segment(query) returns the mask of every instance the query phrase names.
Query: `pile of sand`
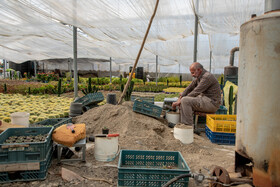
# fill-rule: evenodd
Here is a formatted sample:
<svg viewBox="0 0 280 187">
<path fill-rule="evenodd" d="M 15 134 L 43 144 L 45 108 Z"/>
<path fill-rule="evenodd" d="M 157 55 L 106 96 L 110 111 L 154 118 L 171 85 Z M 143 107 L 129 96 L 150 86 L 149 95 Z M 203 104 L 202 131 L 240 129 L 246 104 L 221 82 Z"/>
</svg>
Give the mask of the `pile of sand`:
<svg viewBox="0 0 280 187">
<path fill-rule="evenodd" d="M 186 145 L 181 143 L 179 140 L 175 139 L 172 133 L 173 129 L 169 128 L 164 120 L 160 120 L 134 112 L 132 108 L 133 104 L 132 102 L 125 102 L 121 105 L 112 105 L 108 104 L 94 108 L 79 116 L 73 119 L 74 123 L 86 123 L 87 136 L 97 134 L 101 134 L 103 126 L 105 126 L 110 129 L 110 133 L 120 133 L 119 144 L 121 149 L 142 150 L 153 150 L 176 151 L 180 151 L 190 168 L 197 171 L 204 167 L 211 168 L 215 165 L 225 166 L 226 168 L 233 163 L 234 153 L 234 146 L 222 146 L 211 143 L 207 138 L 204 133 L 200 136 L 194 135 L 194 142 Z"/>
<path fill-rule="evenodd" d="M 174 139 L 171 131 L 172 129 L 168 128 L 166 124 L 154 118 L 137 113 L 133 112 L 132 106 L 133 102 L 125 102 L 121 105 L 112 105 L 108 104 L 92 109 L 88 111 L 82 115 L 73 119 L 75 123 L 85 123 L 87 128 L 87 135 L 101 134 L 102 128 L 105 127 L 109 128 L 110 133 L 120 133 L 119 142 L 122 149 L 138 149 L 163 150 L 167 148 L 169 144 L 175 143 L 180 141 Z"/>
</svg>

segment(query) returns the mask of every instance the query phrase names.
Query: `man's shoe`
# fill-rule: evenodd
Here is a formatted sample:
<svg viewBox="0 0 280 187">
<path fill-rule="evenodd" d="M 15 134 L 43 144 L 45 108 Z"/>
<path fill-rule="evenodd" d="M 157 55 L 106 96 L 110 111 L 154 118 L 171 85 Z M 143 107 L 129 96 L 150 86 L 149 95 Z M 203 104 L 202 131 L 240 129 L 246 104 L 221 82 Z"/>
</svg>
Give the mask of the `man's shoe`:
<svg viewBox="0 0 280 187">
<path fill-rule="evenodd" d="M 168 125 L 169 128 L 174 128 L 174 127 L 176 124 L 169 122 Z"/>
<path fill-rule="evenodd" d="M 201 130 L 195 129 L 194 128 L 194 133 L 198 135 L 200 135 L 201 132 L 199 131 Z"/>
</svg>

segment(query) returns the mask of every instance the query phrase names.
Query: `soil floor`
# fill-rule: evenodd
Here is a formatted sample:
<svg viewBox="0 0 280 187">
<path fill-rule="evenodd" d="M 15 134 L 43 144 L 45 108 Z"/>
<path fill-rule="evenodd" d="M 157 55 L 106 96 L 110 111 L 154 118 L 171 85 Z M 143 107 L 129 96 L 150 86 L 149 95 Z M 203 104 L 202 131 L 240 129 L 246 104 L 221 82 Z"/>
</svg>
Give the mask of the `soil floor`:
<svg viewBox="0 0 280 187">
<path fill-rule="evenodd" d="M 101 130 L 105 126 L 110 129 L 110 133 L 119 133 L 118 141 L 120 149 L 135 150 L 178 151 L 181 153 L 192 173 L 201 171 L 204 174 L 208 176 L 215 166 L 221 166 L 229 171 L 233 171 L 234 163 L 234 154 L 235 146 L 218 145 L 210 142 L 203 131 L 200 135 L 194 134 L 194 142 L 189 144 L 184 144 L 179 140 L 175 139 L 173 133 L 174 128 L 168 128 L 166 119 L 158 119 L 137 113 L 133 112 L 133 102 L 123 102 L 122 105 L 115 105 L 107 104 L 97 107 L 91 109 L 80 116 L 73 118 L 74 123 L 86 123 L 87 138 L 92 135 L 101 134 Z M 88 141 L 86 151 L 86 162 L 76 161 L 64 162 L 61 164 L 57 164 L 57 159 L 53 158 L 50 168 L 48 170 L 48 174 L 46 179 L 42 181 L 24 182 L 19 182 L 7 184 L 1 186 L 36 186 L 41 187 L 64 186 L 75 186 L 79 187 L 86 186 L 94 186 L 98 187 L 117 186 L 118 180 L 118 168 L 119 154 L 112 162 L 103 162 L 95 160 L 94 151 L 94 143 Z M 67 181 L 62 179 L 61 174 L 61 168 L 65 168 L 70 170 L 83 177 L 83 181 L 77 180 Z M 193 179 L 190 179 L 188 187 L 199 186 L 208 186 L 207 180 L 202 184 L 196 185 Z M 73 158 L 81 156 L 81 151 L 75 152 Z M 64 94 L 64 96 L 73 96 L 73 92 L 69 94 Z M 105 98 L 108 92 L 104 92 Z M 119 92 L 116 96 L 119 97 Z"/>
</svg>

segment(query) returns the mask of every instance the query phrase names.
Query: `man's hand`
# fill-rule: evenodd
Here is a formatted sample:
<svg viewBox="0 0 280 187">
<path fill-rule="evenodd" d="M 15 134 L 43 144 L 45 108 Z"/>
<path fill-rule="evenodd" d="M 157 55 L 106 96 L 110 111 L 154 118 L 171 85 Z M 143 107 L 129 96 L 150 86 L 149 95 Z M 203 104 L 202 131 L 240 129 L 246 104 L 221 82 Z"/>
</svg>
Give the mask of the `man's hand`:
<svg viewBox="0 0 280 187">
<path fill-rule="evenodd" d="M 172 107 L 174 111 L 178 105 L 179 107 L 181 103 L 181 96 L 177 101 L 172 103 Z"/>
</svg>

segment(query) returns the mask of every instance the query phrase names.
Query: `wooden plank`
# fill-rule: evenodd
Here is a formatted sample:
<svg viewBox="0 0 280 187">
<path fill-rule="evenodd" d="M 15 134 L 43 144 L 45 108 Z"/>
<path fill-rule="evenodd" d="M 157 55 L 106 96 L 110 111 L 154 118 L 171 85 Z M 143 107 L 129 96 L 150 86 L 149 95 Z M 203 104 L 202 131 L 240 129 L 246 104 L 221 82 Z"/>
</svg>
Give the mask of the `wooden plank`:
<svg viewBox="0 0 280 187">
<path fill-rule="evenodd" d="M 2 149 L 11 148 L 25 147 L 29 147 L 29 144 L 25 144 L 19 145 L 20 144 L 16 144 L 14 145 L 2 145 L 1 147 Z"/>
<path fill-rule="evenodd" d="M 36 170 L 40 170 L 40 162 L 34 162 L 32 163 L 24 163 L 8 164 L 0 164 L 0 172 L 4 172 L 19 171 L 23 171 Z"/>
</svg>

